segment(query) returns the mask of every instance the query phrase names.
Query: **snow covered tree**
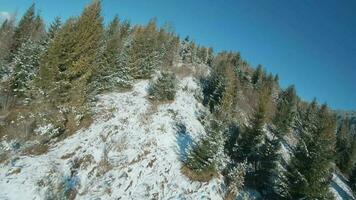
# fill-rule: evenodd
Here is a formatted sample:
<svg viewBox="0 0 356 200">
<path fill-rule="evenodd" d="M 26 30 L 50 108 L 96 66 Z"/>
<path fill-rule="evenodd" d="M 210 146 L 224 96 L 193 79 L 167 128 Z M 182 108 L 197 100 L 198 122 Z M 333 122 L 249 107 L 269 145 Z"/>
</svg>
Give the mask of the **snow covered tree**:
<svg viewBox="0 0 356 200">
<path fill-rule="evenodd" d="M 278 183 L 276 183 L 281 175 L 281 173 L 278 168 L 278 163 L 280 159 L 280 153 L 279 155 L 280 145 L 280 140 L 276 139 L 270 139 L 266 137 L 264 142 L 261 147 L 261 153 L 259 161 L 259 167 L 256 172 L 256 180 L 257 185 L 256 186 L 263 195 L 269 199 L 276 199 L 278 194 L 276 194 L 276 189 Z"/>
<path fill-rule="evenodd" d="M 189 36 L 188 36 L 183 40 L 182 41 L 180 45 L 180 49 L 179 52 L 180 56 L 182 59 L 183 63 L 192 63 L 193 61 L 193 51 L 190 39 L 189 40 Z"/>
<path fill-rule="evenodd" d="M 288 191 L 290 199 L 299 199 L 303 198 L 310 199 L 332 199 L 333 197 L 329 190 L 329 186 L 331 179 L 332 165 L 334 157 L 334 150 L 335 136 L 334 132 L 335 128 L 335 119 L 330 113 L 325 105 L 318 107 L 314 100 L 308 107 L 306 111 L 302 113 L 302 120 L 298 126 L 299 132 L 301 137 L 294 154 L 288 166 L 286 174 L 288 178 Z"/>
<path fill-rule="evenodd" d="M 265 123 L 266 115 L 265 117 L 266 111 L 266 95 L 260 95 L 258 107 L 253 116 L 251 122 L 251 126 L 247 127 L 245 131 L 243 131 L 238 139 L 237 144 L 236 153 L 233 158 L 238 161 L 242 161 L 247 159 L 248 164 L 253 165 L 253 173 L 258 169 L 258 163 L 260 159 L 261 153 L 261 146 L 265 138 L 265 134 L 263 128 Z"/>
<path fill-rule="evenodd" d="M 224 199 L 231 200 L 235 200 L 238 193 L 243 187 L 244 186 L 246 170 L 247 166 L 246 167 L 246 162 L 242 162 L 244 163 L 239 163 L 231 169 L 229 171 L 225 178 L 225 180 L 227 187 L 226 198 Z"/>
<path fill-rule="evenodd" d="M 119 76 L 119 71 L 122 69 L 119 69 L 119 60 L 120 52 L 123 52 L 122 47 L 122 42 L 120 34 L 120 24 L 118 16 L 115 16 L 113 20 L 109 24 L 108 28 L 105 32 L 102 45 L 102 57 L 100 58 L 102 61 L 95 73 L 93 74 L 92 89 L 98 91 L 102 90 L 106 90 L 115 88 L 118 84 L 117 80 Z M 128 69 L 126 73 L 129 73 Z"/>
<path fill-rule="evenodd" d="M 227 122 L 232 121 L 236 115 L 237 96 L 237 92 L 239 84 L 238 76 L 236 68 L 239 58 L 235 53 L 227 52 L 222 52 L 215 57 L 213 64 L 214 69 L 217 71 L 216 73 L 220 74 L 221 78 L 224 82 L 224 86 L 223 93 L 216 111 L 217 114 L 221 120 Z"/>
<path fill-rule="evenodd" d="M 26 41 L 28 42 L 23 43 L 14 56 L 13 61 L 14 71 L 13 76 L 11 80 L 11 84 L 14 94 L 18 97 L 22 98 L 29 97 L 30 88 L 37 73 L 39 66 L 39 62 L 42 55 L 44 51 L 44 47 L 40 44 L 31 40 Z"/>
<path fill-rule="evenodd" d="M 161 57 L 158 46 L 157 34 L 158 36 L 156 21 L 152 19 L 146 27 L 138 27 L 134 30 L 133 37 L 131 43 L 131 48 L 128 53 L 129 53 L 128 57 L 129 61 L 128 62 L 128 66 L 130 71 L 130 75 L 134 78 L 138 79 L 139 78 L 150 78 L 153 72 L 161 63 L 160 57 Z"/>
<path fill-rule="evenodd" d="M 157 79 L 151 81 L 149 86 L 148 93 L 156 100 L 174 100 L 177 88 L 177 80 L 174 74 L 166 72 L 162 72 Z"/>
<path fill-rule="evenodd" d="M 201 79 L 202 88 L 203 92 L 203 105 L 209 107 L 210 111 L 213 112 L 217 109 L 215 108 L 220 105 L 225 89 L 226 81 L 222 73 L 215 68 L 212 68 L 210 73 L 208 77 L 206 78 Z"/>
<path fill-rule="evenodd" d="M 225 163 L 226 159 L 224 152 L 224 146 L 225 140 L 222 133 L 221 128 L 221 124 L 218 120 L 210 119 L 209 123 L 205 129 L 207 134 L 201 138 L 196 144 L 194 144 L 189 152 L 188 157 L 186 162 L 186 166 L 191 170 L 199 174 L 214 174 L 221 170 Z"/>
<path fill-rule="evenodd" d="M 275 115 L 273 121 L 276 127 L 276 134 L 278 137 L 282 137 L 288 132 L 292 125 L 296 112 L 296 104 L 297 99 L 296 92 L 294 86 L 289 86 L 286 90 L 281 92 L 278 101 Z"/>
</svg>

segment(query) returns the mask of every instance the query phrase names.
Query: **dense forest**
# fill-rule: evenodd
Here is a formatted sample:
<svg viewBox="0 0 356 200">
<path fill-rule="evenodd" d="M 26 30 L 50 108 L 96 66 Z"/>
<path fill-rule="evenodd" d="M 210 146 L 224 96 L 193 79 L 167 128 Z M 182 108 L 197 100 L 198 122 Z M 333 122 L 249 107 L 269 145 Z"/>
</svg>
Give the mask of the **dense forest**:
<svg viewBox="0 0 356 200">
<path fill-rule="evenodd" d="M 172 102 L 176 97 L 178 73 L 192 73 L 189 66 L 204 66 L 205 72 L 194 71 L 194 77 L 201 88 L 201 94 L 195 96 L 206 108 L 205 112 L 199 114 L 199 119 L 204 126 L 206 133 L 193 142 L 185 159 L 181 160 L 182 165 L 181 172 L 192 181 L 207 182 L 215 177 L 223 176 L 225 186 L 224 199 L 235 199 L 243 188 L 253 188 L 261 194 L 264 199 L 335 199 L 329 188 L 333 173 L 337 172 L 347 177 L 349 186 L 356 192 L 356 117 L 351 113 L 337 112 L 316 101 L 306 102 L 299 97 L 294 86 L 284 88 L 279 85 L 279 77 L 268 72 L 260 65 L 252 67 L 236 52 L 214 52 L 212 48 L 199 45 L 188 37 L 182 38 L 172 31 L 170 25 L 158 26 L 156 20 L 152 20 L 146 25 L 133 25 L 128 21 L 121 21 L 118 16 L 105 25 L 101 12 L 101 1 L 94 1 L 77 17 L 72 17 L 63 22 L 59 16 L 47 26 L 33 4 L 18 21 L 12 18 L 3 22 L 0 29 L 0 140 L 17 140 L 13 147 L 30 155 L 40 155 L 46 153 L 51 145 L 71 136 L 79 130 L 90 126 L 93 121 L 93 114 L 90 108 L 99 93 L 130 91 L 137 80 L 149 80 L 148 93 L 152 102 Z M 0 162 L 6 162 L 11 156 L 9 151 L 3 150 L 0 154 Z M 47 129 L 48 134 L 37 134 L 38 128 L 47 124 L 51 124 Z M 291 153 L 291 157 L 285 158 L 282 148 L 287 148 Z M 178 63 L 187 67 L 184 72 L 178 71 Z M 180 130 L 185 128 L 178 124 L 176 128 Z M 64 195 L 70 199 L 70 192 Z M 39 143 L 27 143 L 35 140 Z"/>
</svg>

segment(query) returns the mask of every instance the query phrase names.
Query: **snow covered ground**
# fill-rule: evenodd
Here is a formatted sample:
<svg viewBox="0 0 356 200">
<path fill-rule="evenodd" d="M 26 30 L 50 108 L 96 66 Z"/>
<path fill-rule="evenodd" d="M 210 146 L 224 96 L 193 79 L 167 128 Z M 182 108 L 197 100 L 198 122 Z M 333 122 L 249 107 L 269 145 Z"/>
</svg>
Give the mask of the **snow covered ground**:
<svg viewBox="0 0 356 200">
<path fill-rule="evenodd" d="M 0 167 L 0 199 L 44 199 L 62 191 L 76 190 L 76 199 L 205 199 L 209 198 L 216 199 L 221 199 L 222 189 L 221 179 L 217 178 L 207 183 L 192 182 L 180 173 L 181 164 L 180 157 L 187 147 L 187 138 L 193 139 L 204 133 L 203 127 L 197 119 L 197 115 L 200 109 L 204 109 L 202 105 L 195 100 L 194 95 L 198 85 L 189 77 L 182 80 L 175 101 L 157 105 L 148 101 L 146 89 L 149 81 L 142 81 L 137 83 L 132 91 L 124 93 L 113 93 L 100 96 L 97 105 L 95 106 L 96 120 L 88 129 L 82 130 L 52 147 L 48 153 L 38 156 L 18 156 L 14 150 L 12 160 L 9 164 Z M 176 124 L 184 125 L 189 136 L 177 132 Z"/>
</svg>

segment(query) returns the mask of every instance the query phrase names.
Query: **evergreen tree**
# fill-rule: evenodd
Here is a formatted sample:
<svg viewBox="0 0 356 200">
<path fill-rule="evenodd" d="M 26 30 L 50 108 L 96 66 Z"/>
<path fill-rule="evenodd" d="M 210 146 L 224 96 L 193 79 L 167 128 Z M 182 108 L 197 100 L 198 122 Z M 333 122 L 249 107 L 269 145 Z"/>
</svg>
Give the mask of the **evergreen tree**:
<svg viewBox="0 0 356 200">
<path fill-rule="evenodd" d="M 227 187 L 227 191 L 226 198 L 224 199 L 231 200 L 229 199 L 233 200 L 237 198 L 236 197 L 239 191 L 243 188 L 245 180 L 246 169 L 247 167 L 245 162 L 238 164 L 231 169 L 229 171 L 227 175 L 226 176 L 225 180 Z"/>
<path fill-rule="evenodd" d="M 159 77 L 155 80 L 151 81 L 149 87 L 148 91 L 151 96 L 156 100 L 174 100 L 177 88 L 177 81 L 175 76 L 173 73 L 163 72 L 162 72 Z"/>
<path fill-rule="evenodd" d="M 8 19 L 6 19 L 2 24 L 0 28 L 0 59 L 3 63 L 7 63 L 9 61 L 10 53 L 10 49 L 12 45 L 13 41 L 13 36 L 15 27 L 14 22 L 15 24 L 15 20 L 12 18 Z"/>
<path fill-rule="evenodd" d="M 341 124 L 337 130 L 336 151 L 337 156 L 336 157 L 336 163 L 340 170 L 346 174 L 350 173 L 354 164 L 354 161 L 356 157 L 356 136 L 351 134 L 350 125 L 350 120 L 348 116 L 341 121 Z"/>
<path fill-rule="evenodd" d="M 209 173 L 214 174 L 220 170 L 221 170 L 224 165 L 225 160 L 224 147 L 224 143 L 225 141 L 221 129 L 221 124 L 219 121 L 212 119 L 209 124 L 206 128 L 206 136 L 202 137 L 197 143 L 193 145 L 190 151 L 186 162 L 186 166 L 190 169 L 198 173 Z"/>
<path fill-rule="evenodd" d="M 103 28 L 101 13 L 101 5 L 100 1 L 92 1 L 94 2 L 87 6 L 78 18 L 71 18 L 67 21 L 56 35 L 53 40 L 49 45 L 45 58 L 42 60 L 39 73 L 38 83 L 46 100 L 53 104 L 55 108 L 65 110 L 64 114 L 66 119 L 65 123 L 68 128 L 67 132 L 73 132 L 80 126 L 83 118 L 88 118 L 89 114 L 89 109 L 87 104 L 89 85 L 93 76 L 102 64 L 102 54 Z"/>
<path fill-rule="evenodd" d="M 274 117 L 273 122 L 276 126 L 276 133 L 278 137 L 282 137 L 288 132 L 291 127 L 293 123 L 296 112 L 296 100 L 297 102 L 296 92 L 294 86 L 290 86 L 284 91 L 280 94 L 277 105 L 276 112 Z"/>
<path fill-rule="evenodd" d="M 47 40 L 52 41 L 54 38 L 58 33 L 59 32 L 62 25 L 62 23 L 60 17 L 56 17 L 54 21 L 50 24 L 50 26 L 48 30 L 47 36 Z"/>
<path fill-rule="evenodd" d="M 266 95 L 260 95 L 258 107 L 254 114 L 252 118 L 251 125 L 250 127 L 246 127 L 246 130 L 242 132 L 238 140 L 237 145 L 236 152 L 232 159 L 239 161 L 242 161 L 246 159 L 248 164 L 252 165 L 252 171 L 248 172 L 248 176 L 252 177 L 253 182 L 257 181 L 254 177 L 256 176 L 255 172 L 259 169 L 259 163 L 262 154 L 261 147 L 265 138 L 265 134 L 263 130 L 264 125 L 266 117 L 266 99 L 267 99 Z"/>
<path fill-rule="evenodd" d="M 201 79 L 202 88 L 203 92 L 203 105 L 209 107 L 210 111 L 213 112 L 216 110 L 221 103 L 221 101 L 225 92 L 226 80 L 224 76 L 223 71 L 217 68 L 218 67 L 213 67 L 208 77 L 206 78 Z"/>
<path fill-rule="evenodd" d="M 280 141 L 277 139 L 269 139 L 266 137 L 261 147 L 261 153 L 259 163 L 259 167 L 256 173 L 256 179 L 257 187 L 261 192 L 267 199 L 277 199 L 278 195 L 276 191 L 277 190 L 276 181 L 279 181 L 279 176 L 281 176 L 280 172 L 278 168 L 278 163 L 280 159 L 280 153 L 279 155 L 280 145 Z"/>
<path fill-rule="evenodd" d="M 105 35 L 106 43 L 106 47 L 104 55 L 106 59 L 107 65 L 110 67 L 116 66 L 117 62 L 118 55 L 120 50 L 121 41 L 120 34 L 120 25 L 118 16 L 115 16 L 113 20 L 110 23 Z"/>
<path fill-rule="evenodd" d="M 32 4 L 27 10 L 19 22 L 18 26 L 15 28 L 14 33 L 14 40 L 12 44 L 11 51 L 13 53 L 15 53 L 22 45 L 24 43 L 30 39 L 30 40 L 37 41 L 41 40 L 45 33 L 43 20 L 42 20 L 40 16 L 36 15 L 35 10 L 35 4 Z"/>
<path fill-rule="evenodd" d="M 135 29 L 133 37 L 131 43 L 131 48 L 129 52 L 128 61 L 128 66 L 130 70 L 130 75 L 134 78 L 150 78 L 153 71 L 159 67 L 161 63 L 159 52 L 157 36 L 158 35 L 156 21 L 152 19 L 146 27 L 138 27 Z"/>
<path fill-rule="evenodd" d="M 179 53 L 181 58 L 182 58 L 183 63 L 192 63 L 193 61 L 193 54 L 192 56 L 193 52 L 191 51 L 193 51 L 190 39 L 189 40 L 189 36 L 188 36 L 181 42 L 180 47 Z"/>
<path fill-rule="evenodd" d="M 303 114 L 302 121 L 299 125 L 299 129 L 301 137 L 294 154 L 289 164 L 287 173 L 289 193 L 291 199 L 299 199 L 303 198 L 310 199 L 332 199 L 333 197 L 329 190 L 329 186 L 331 179 L 332 166 L 334 155 L 334 148 L 335 138 L 334 134 L 335 126 L 335 119 L 330 113 L 325 104 L 319 108 L 314 100 Z"/>
<path fill-rule="evenodd" d="M 257 85 L 255 84 L 260 84 L 263 78 L 263 69 L 261 65 L 258 65 L 256 70 L 254 72 L 252 76 L 252 80 L 251 78 L 252 84 Z"/>
<path fill-rule="evenodd" d="M 14 56 L 13 63 L 14 68 L 14 72 L 13 76 L 11 80 L 11 84 L 14 94 L 18 97 L 29 97 L 30 88 L 37 73 L 39 66 L 39 62 L 42 55 L 44 51 L 44 47 L 37 42 L 30 40 L 26 41 L 28 42 L 23 43 Z"/>
</svg>

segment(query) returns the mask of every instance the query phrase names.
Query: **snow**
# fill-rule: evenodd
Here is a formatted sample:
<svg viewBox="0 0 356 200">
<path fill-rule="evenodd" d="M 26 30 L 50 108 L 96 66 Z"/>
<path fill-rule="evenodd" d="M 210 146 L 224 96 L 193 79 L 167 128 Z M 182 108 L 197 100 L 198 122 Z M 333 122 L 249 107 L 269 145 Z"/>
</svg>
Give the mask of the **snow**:
<svg viewBox="0 0 356 200">
<path fill-rule="evenodd" d="M 136 83 L 132 91 L 123 93 L 112 93 L 99 96 L 98 101 L 93 108 L 96 118 L 95 122 L 87 129 L 79 131 L 68 138 L 52 146 L 48 153 L 38 156 L 20 155 L 13 151 L 12 164 L 6 163 L 0 165 L 0 199 L 44 199 L 64 181 L 64 190 L 75 187 L 77 192 L 76 199 L 188 199 L 222 199 L 222 178 L 216 178 L 207 183 L 192 182 L 180 173 L 182 155 L 184 157 L 184 149 L 188 148 L 192 140 L 198 138 L 201 134 L 205 134 L 204 129 L 197 117 L 201 110 L 205 109 L 194 97 L 198 87 L 192 77 L 187 77 L 180 81 L 180 86 L 175 101 L 163 103 L 150 102 L 147 96 L 148 81 L 144 80 Z M 178 133 L 177 124 L 185 125 L 185 133 Z M 41 130 L 47 130 L 45 125 Z"/>
<path fill-rule="evenodd" d="M 346 183 L 346 179 L 342 176 L 334 173 L 332 178 L 332 182 L 330 188 L 330 189 L 334 195 L 336 200 L 348 200 L 355 199 L 350 188 L 349 187 Z"/>
</svg>

